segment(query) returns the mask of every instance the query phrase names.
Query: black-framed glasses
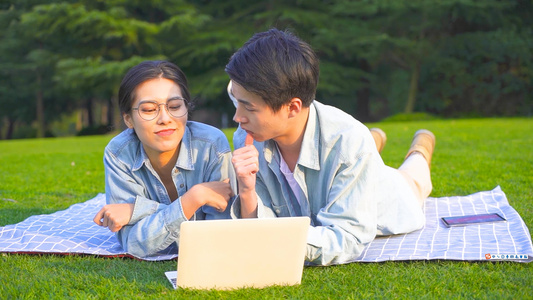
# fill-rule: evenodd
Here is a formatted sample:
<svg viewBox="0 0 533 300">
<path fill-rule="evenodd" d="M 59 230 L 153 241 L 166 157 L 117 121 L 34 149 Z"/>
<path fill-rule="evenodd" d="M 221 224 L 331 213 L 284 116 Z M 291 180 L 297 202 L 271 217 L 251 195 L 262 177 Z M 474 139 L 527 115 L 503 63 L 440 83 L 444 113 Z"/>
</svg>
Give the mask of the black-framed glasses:
<svg viewBox="0 0 533 300">
<path fill-rule="evenodd" d="M 186 115 L 188 111 L 187 105 L 187 101 L 180 97 L 173 97 L 165 103 L 158 103 L 157 101 L 149 100 L 141 101 L 138 107 L 131 109 L 138 111 L 140 117 L 145 120 L 148 121 L 155 119 L 159 114 L 160 110 L 160 106 L 163 105 L 166 107 L 168 113 L 172 116 L 176 118 L 182 117 Z"/>
</svg>

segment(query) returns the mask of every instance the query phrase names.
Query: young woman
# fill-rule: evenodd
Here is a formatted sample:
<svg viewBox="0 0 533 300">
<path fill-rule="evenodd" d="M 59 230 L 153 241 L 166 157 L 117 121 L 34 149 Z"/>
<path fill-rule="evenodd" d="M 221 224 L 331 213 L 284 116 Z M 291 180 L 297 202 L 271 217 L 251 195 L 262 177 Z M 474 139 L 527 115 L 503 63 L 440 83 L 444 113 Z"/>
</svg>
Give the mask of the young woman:
<svg viewBox="0 0 533 300">
<path fill-rule="evenodd" d="M 229 203 L 236 189 L 229 184 L 236 182 L 231 162 L 231 149 L 225 136 L 220 130 L 205 124 L 188 121 L 188 113 L 192 106 L 186 77 L 179 67 L 167 61 L 146 61 L 130 69 L 123 79 L 119 91 L 119 105 L 128 128 L 112 139 L 105 149 L 104 160 L 107 204 L 95 215 L 94 222 L 115 232 L 125 251 L 137 257 L 146 257 L 160 252 L 169 253 L 177 251 L 177 245 L 181 223 L 189 220 L 229 218 Z"/>
</svg>

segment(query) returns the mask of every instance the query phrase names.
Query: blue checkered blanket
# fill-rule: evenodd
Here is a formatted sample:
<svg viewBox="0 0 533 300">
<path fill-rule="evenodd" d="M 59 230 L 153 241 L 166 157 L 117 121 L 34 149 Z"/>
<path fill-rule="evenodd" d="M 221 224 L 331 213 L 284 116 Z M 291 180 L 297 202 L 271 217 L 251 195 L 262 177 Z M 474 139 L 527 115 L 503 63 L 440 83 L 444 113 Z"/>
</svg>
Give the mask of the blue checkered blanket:
<svg viewBox="0 0 533 300">
<path fill-rule="evenodd" d="M 407 234 L 377 238 L 366 247 L 362 254 L 355 262 L 374 262 L 406 260 L 465 260 L 469 261 L 488 260 L 507 260 L 525 262 L 533 261 L 533 248 L 529 231 L 519 214 L 510 206 L 504 193 L 499 186 L 491 191 L 485 191 L 466 196 L 428 198 L 425 205 L 426 223 L 423 229 Z M 106 228 L 98 227 L 92 220 L 97 211 L 105 204 L 105 194 L 99 194 L 94 198 L 85 202 L 73 205 L 68 209 L 51 214 L 32 216 L 19 223 L 0 227 L 0 252 L 8 253 L 55 254 L 83 254 L 103 256 L 124 256 L 133 257 L 124 251 L 113 233 Z M 457 216 L 497 212 L 507 219 L 507 222 L 483 224 L 446 228 L 439 218 L 447 216 Z M 158 255 L 143 259 L 152 261 L 174 259 L 178 255 L 169 253 L 159 253 Z"/>
</svg>

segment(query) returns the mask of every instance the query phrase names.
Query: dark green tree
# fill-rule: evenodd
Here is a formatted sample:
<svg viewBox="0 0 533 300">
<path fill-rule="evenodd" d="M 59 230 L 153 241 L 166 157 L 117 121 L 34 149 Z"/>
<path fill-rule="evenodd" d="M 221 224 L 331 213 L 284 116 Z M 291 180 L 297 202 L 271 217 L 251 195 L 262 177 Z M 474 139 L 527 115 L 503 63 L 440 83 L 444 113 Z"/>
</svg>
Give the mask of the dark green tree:
<svg viewBox="0 0 533 300">
<path fill-rule="evenodd" d="M 89 127 L 95 126 L 93 107 L 95 102 L 105 103 L 108 107 L 108 125 L 113 127 L 118 119 L 116 111 L 117 105 L 113 99 L 121 77 L 128 68 L 144 59 L 135 57 L 136 55 L 151 54 L 158 51 L 154 37 L 158 31 L 157 25 L 146 21 L 133 18 L 124 6 L 120 6 L 123 1 L 101 2 L 89 2 L 68 3 L 64 2 L 37 6 L 23 16 L 22 23 L 28 27 L 39 28 L 33 32 L 34 38 L 48 41 L 48 46 L 59 57 L 52 68 L 54 73 L 54 83 L 51 88 L 68 96 L 63 99 L 67 103 L 61 103 L 57 100 L 48 104 L 48 108 L 62 108 L 62 112 L 68 112 L 83 106 L 88 112 Z"/>
<path fill-rule="evenodd" d="M 363 121 L 372 121 L 400 112 L 424 111 L 445 116 L 532 115 L 533 10 L 531 1 L 521 0 L 500 1 L 496 0 L 396 0 L 350 1 L 346 0 L 272 1 L 242 1 L 170 0 L 166 1 L 86 0 L 26 0 L 0 4 L 0 48 L 0 127 L 0 138 L 11 138 L 16 125 L 37 123 L 37 136 L 44 136 L 49 123 L 64 114 L 83 108 L 88 112 L 90 124 L 97 125 L 91 116 L 94 105 L 107 107 L 107 125 L 116 126 L 120 117 L 117 110 L 116 95 L 120 80 L 128 68 L 145 59 L 168 59 L 179 65 L 187 75 L 199 112 L 193 116 L 218 126 L 229 125 L 234 110 L 225 92 L 228 78 L 223 69 L 232 54 L 256 32 L 275 27 L 292 31 L 314 47 L 321 59 L 321 77 L 317 93 L 317 100 L 337 106 Z"/>
<path fill-rule="evenodd" d="M 449 10 L 450 21 L 446 29 L 449 35 L 439 41 L 437 45 L 438 51 L 431 57 L 422 72 L 421 81 L 422 86 L 421 109 L 442 115 L 455 117 L 467 115 L 482 116 L 502 116 L 531 115 L 533 111 L 533 76 L 533 2 L 516 0 L 503 2 L 497 1 L 484 1 L 452 6 Z"/>
</svg>

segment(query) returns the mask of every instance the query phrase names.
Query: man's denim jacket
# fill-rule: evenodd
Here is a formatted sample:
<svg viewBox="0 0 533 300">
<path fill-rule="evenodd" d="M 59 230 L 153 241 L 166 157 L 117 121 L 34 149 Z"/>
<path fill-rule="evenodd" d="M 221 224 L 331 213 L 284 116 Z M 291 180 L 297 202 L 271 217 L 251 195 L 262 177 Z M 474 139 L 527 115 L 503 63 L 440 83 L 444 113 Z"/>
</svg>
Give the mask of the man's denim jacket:
<svg viewBox="0 0 533 300">
<path fill-rule="evenodd" d="M 301 198 L 307 200 L 305 205 L 300 206 L 280 169 L 280 159 L 276 143 L 271 140 L 253 143 L 259 152 L 259 172 L 257 173 L 256 192 L 258 196 L 258 217 L 270 217 L 307 216 L 311 217 L 311 227 L 309 228 L 306 260 L 308 264 L 317 265 L 339 264 L 354 261 L 361 253 L 366 245 L 372 241 L 376 235 L 387 235 L 409 232 L 421 228 L 424 223 L 424 216 L 417 199 L 404 177 L 395 169 L 385 166 L 377 150 L 368 128 L 349 115 L 336 108 L 314 101 L 311 106 L 299 157 L 294 173 L 294 177 L 301 188 L 302 193 Z M 239 128 L 234 135 L 235 148 L 243 148 L 246 132 Z M 236 218 L 240 217 L 240 199 L 236 198 L 232 208 L 232 217 Z"/>
</svg>

